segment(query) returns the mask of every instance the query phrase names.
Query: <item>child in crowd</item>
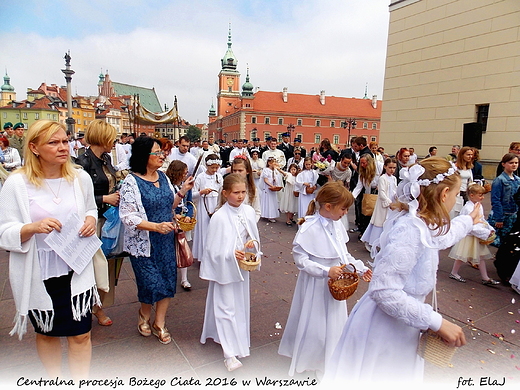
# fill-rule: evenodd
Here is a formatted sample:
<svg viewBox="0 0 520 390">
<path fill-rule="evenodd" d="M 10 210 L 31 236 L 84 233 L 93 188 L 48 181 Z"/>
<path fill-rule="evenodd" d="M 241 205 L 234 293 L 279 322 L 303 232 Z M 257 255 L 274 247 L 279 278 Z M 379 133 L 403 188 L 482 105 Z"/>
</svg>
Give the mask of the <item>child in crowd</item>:
<svg viewBox="0 0 520 390">
<path fill-rule="evenodd" d="M 472 234 L 465 237 L 453 246 L 448 256 L 455 260 L 452 270 L 449 277 L 465 284 L 465 279 L 459 275 L 459 270 L 462 264 L 466 262 L 478 266 L 482 280 L 482 284 L 487 285 L 497 285 L 499 282 L 490 278 L 487 273 L 486 260 L 494 258 L 487 245 L 480 243 L 480 240 L 486 240 L 494 234 L 494 230 L 483 218 L 481 223 L 477 224 L 474 229 Z M 459 215 L 465 215 L 470 214 L 477 204 L 482 215 L 484 215 L 481 203 L 484 198 L 485 190 L 480 184 L 472 183 L 466 189 L 468 200 L 461 210 Z"/>
<path fill-rule="evenodd" d="M 313 161 L 311 157 L 306 157 L 304 160 L 304 169 L 297 175 L 296 179 L 297 189 L 299 190 L 300 194 L 298 198 L 298 214 L 300 218 L 306 215 L 309 203 L 315 198 L 315 193 L 317 186 L 318 175 L 317 171 L 313 169 Z"/>
<path fill-rule="evenodd" d="M 188 168 L 186 164 L 178 159 L 171 162 L 166 171 L 166 175 L 171 181 L 175 194 L 181 190 L 183 182 L 187 179 L 188 173 Z M 179 204 L 175 209 L 175 216 L 176 220 L 184 219 L 185 222 L 190 222 L 194 215 L 194 209 L 192 201 L 192 190 L 189 190 L 186 194 L 184 198 L 182 198 Z M 189 290 L 192 288 L 187 276 L 188 267 L 179 268 L 181 276 L 181 285 L 184 290 Z M 191 242 L 192 239 L 192 231 L 186 231 L 186 239 Z"/>
<path fill-rule="evenodd" d="M 325 382 L 378 381 L 382 383 L 421 380 L 425 360 L 418 358 L 417 353 L 421 330 L 433 329 L 449 346 L 460 347 L 466 343 L 463 330 L 457 325 L 443 318 L 431 305 L 424 303 L 426 297 L 435 287 L 438 262 L 438 251 L 454 244 L 472 231 L 474 225 L 480 221 L 481 216 L 477 207 L 468 215 L 457 217 L 450 221 L 449 212 L 454 205 L 460 188 L 460 177 L 448 161 L 442 158 L 431 157 L 410 168 L 397 188 L 398 202 L 394 205 L 401 211 L 386 222 L 380 241 L 381 249 L 375 258 L 373 275 L 368 290 L 353 308 L 334 353 L 326 364 Z"/>
<path fill-rule="evenodd" d="M 192 250 L 194 259 L 201 259 L 204 247 L 204 241 L 207 235 L 207 229 L 211 217 L 215 211 L 217 206 L 219 196 L 223 181 L 223 177 L 218 171 L 222 162 L 216 154 L 209 154 L 205 159 L 206 167 L 206 171 L 200 174 L 196 177 L 193 192 L 193 198 L 197 203 L 197 223 L 195 226 L 193 234 L 193 246 Z"/>
<path fill-rule="evenodd" d="M 269 220 L 270 222 L 275 223 L 276 219 L 279 215 L 279 204 L 277 195 L 277 191 L 283 186 L 283 181 L 282 176 L 279 172 L 276 160 L 274 157 L 269 157 L 266 163 L 266 168 L 263 169 L 261 177 L 263 187 L 262 191 L 261 206 L 261 217 Z"/>
<path fill-rule="evenodd" d="M 249 273 L 240 268 L 237 261 L 245 258 L 245 245 L 252 240 L 259 242 L 259 235 L 256 222 L 255 210 L 250 206 L 243 203 L 247 192 L 244 178 L 240 175 L 233 173 L 226 176 L 222 189 L 221 203 L 225 202 L 215 213 L 210 222 L 200 269 L 200 277 L 209 281 L 205 311 L 203 329 L 200 341 L 204 345 L 207 339 L 211 338 L 222 346 L 226 367 L 230 372 L 243 365 L 237 358 L 249 356 L 250 350 L 250 306 Z"/>
<path fill-rule="evenodd" d="M 365 266 L 361 260 L 356 260 L 347 251 L 348 236 L 340 220 L 348 211 L 354 200 L 351 193 L 340 183 L 331 181 L 320 188 L 314 200 L 310 202 L 305 218 L 300 219 L 301 227 L 297 233 L 293 243 L 293 255 L 296 265 L 300 271 L 296 285 L 288 320 L 279 348 L 279 354 L 292 358 L 289 375 L 293 376 L 295 372 L 301 373 L 307 370 L 317 371 L 320 377 L 325 369 L 325 362 L 331 355 L 338 341 L 347 318 L 346 301 L 335 300 L 329 291 L 328 284 L 329 278 L 336 278 L 340 275 L 345 264 L 353 264 L 366 282 L 370 280 L 372 271 Z"/>
<path fill-rule="evenodd" d="M 260 199 L 260 195 L 254 182 L 254 175 L 250 161 L 247 157 L 243 156 L 238 156 L 231 162 L 231 173 L 237 173 L 244 177 L 246 181 L 246 190 L 247 188 L 246 197 L 243 202 L 251 206 L 255 209 L 257 223 L 260 218 L 261 212 Z"/>
<path fill-rule="evenodd" d="M 251 164 L 254 180 L 256 186 L 258 191 L 261 191 L 262 185 L 261 187 L 260 178 L 262 172 L 265 167 L 265 163 L 263 159 L 261 158 L 260 157 L 260 153 L 259 149 L 255 148 L 250 151 L 251 157 L 250 162 Z"/>
<path fill-rule="evenodd" d="M 370 222 L 361 239 L 365 244 L 366 249 L 370 252 L 374 243 L 378 240 L 382 232 L 384 223 L 387 217 L 387 212 L 390 205 L 395 199 L 397 184 L 397 180 L 394 175 L 397 165 L 397 160 L 394 158 L 388 158 L 384 161 L 383 174 L 379 176 L 377 188 L 378 188 L 378 195 L 374 210 L 370 220 Z"/>
<path fill-rule="evenodd" d="M 294 222 L 294 215 L 298 210 L 298 198 L 295 193 L 299 196 L 299 192 L 297 192 L 295 187 L 296 181 L 296 177 L 299 172 L 299 166 L 293 163 L 289 166 L 288 173 L 289 173 L 286 177 L 286 181 L 281 198 L 280 205 L 280 211 L 286 214 L 286 225 L 291 227 Z"/>
</svg>

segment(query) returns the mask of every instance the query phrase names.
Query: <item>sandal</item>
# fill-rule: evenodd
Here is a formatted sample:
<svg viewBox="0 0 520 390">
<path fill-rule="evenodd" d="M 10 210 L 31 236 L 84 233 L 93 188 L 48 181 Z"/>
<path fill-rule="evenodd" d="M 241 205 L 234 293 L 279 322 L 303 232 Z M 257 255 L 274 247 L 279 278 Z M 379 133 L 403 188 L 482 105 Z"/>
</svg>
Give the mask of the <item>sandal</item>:
<svg viewBox="0 0 520 390">
<path fill-rule="evenodd" d="M 288 226 L 292 226 L 292 222 L 286 222 L 287 227 Z"/>
<path fill-rule="evenodd" d="M 484 285 L 491 286 L 500 284 L 500 282 L 492 279 L 491 278 L 487 280 L 482 280 L 482 284 Z"/>
<path fill-rule="evenodd" d="M 152 326 L 152 332 L 158 339 L 160 343 L 165 344 L 169 344 L 171 341 L 171 336 L 166 327 L 160 328 L 154 323 Z"/>
<path fill-rule="evenodd" d="M 455 275 L 450 273 L 449 277 L 452 279 L 456 280 L 460 282 L 464 283 L 467 281 L 459 275 Z"/>
<path fill-rule="evenodd" d="M 99 325 L 104 326 L 110 326 L 114 323 L 113 322 L 110 317 L 109 317 L 103 312 L 102 311 L 100 316 L 98 313 L 98 310 L 94 311 L 96 312 L 93 311 L 93 313 L 96 317 Z"/>
<path fill-rule="evenodd" d="M 228 371 L 233 371 L 241 367 L 242 367 L 242 363 L 235 357 L 233 355 L 233 357 L 225 359 L 224 363 Z"/>
<path fill-rule="evenodd" d="M 138 330 L 141 335 L 145 337 L 147 337 L 151 336 L 152 332 L 150 326 L 150 324 L 149 319 L 145 319 L 141 312 L 141 310 L 139 310 L 138 323 Z"/>
</svg>

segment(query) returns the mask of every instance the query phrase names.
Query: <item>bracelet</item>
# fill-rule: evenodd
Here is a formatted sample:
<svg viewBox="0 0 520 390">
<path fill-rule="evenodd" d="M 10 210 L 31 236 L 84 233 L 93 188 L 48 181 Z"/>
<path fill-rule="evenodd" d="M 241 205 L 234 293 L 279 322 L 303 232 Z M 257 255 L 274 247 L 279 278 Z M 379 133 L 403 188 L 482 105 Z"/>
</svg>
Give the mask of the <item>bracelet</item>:
<svg viewBox="0 0 520 390">
<path fill-rule="evenodd" d="M 180 191 L 179 191 L 176 193 L 181 199 L 185 197 L 185 195 L 182 195 Z"/>
</svg>

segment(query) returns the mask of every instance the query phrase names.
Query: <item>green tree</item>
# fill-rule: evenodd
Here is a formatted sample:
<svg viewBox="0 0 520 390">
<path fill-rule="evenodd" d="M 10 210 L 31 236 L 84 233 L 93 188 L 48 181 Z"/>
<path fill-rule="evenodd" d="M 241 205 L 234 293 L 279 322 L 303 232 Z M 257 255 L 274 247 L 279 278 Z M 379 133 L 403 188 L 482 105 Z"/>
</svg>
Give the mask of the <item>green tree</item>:
<svg viewBox="0 0 520 390">
<path fill-rule="evenodd" d="M 187 130 L 186 132 L 186 136 L 193 142 L 197 140 L 200 140 L 202 133 L 201 128 L 200 130 L 197 126 L 191 125 L 190 125 Z"/>
</svg>

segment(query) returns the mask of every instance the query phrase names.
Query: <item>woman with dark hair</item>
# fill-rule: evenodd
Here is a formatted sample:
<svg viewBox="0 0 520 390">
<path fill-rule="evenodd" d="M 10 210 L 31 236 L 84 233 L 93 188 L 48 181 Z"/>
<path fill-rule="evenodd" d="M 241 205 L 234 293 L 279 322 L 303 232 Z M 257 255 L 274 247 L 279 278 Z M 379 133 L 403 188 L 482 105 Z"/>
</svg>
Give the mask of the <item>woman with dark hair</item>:
<svg viewBox="0 0 520 390">
<path fill-rule="evenodd" d="M 138 291 L 138 298 L 141 304 L 138 319 L 138 330 L 141 335 L 147 337 L 154 334 L 163 345 L 171 342 L 171 336 L 165 325 L 165 316 L 171 298 L 175 295 L 177 271 L 174 237 L 173 211 L 193 186 L 193 178 L 188 178 L 180 191 L 176 192 L 166 175 L 158 169 L 163 165 L 165 156 L 159 140 L 146 136 L 139 136 L 132 145 L 132 154 L 129 161 L 131 172 L 124 181 L 120 191 L 120 217 L 125 225 L 124 250 L 130 253 L 130 258 L 135 275 Z M 153 325 L 149 324 L 153 304 L 156 312 Z"/>
</svg>

